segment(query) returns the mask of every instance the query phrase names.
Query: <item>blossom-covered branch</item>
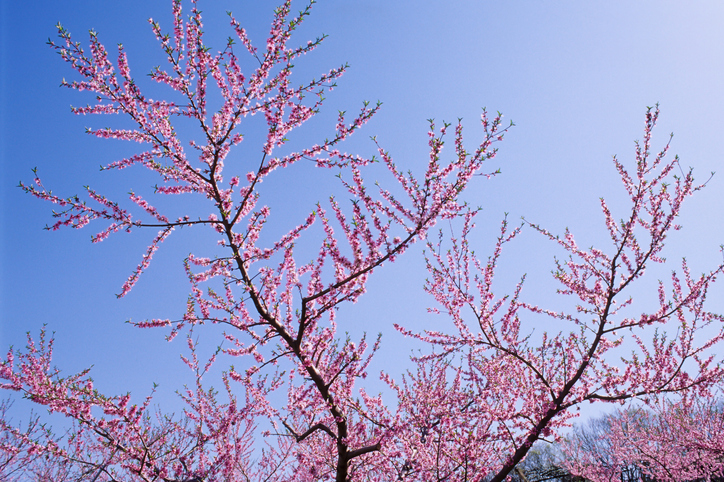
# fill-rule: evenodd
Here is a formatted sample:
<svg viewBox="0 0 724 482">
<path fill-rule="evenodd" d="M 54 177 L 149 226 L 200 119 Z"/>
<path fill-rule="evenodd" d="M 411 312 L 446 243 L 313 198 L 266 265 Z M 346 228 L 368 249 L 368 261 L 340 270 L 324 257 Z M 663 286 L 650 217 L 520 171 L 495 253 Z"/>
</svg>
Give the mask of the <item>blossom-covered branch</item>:
<svg viewBox="0 0 724 482">
<path fill-rule="evenodd" d="M 440 221 L 462 215 L 466 205 L 458 198 L 496 152 L 492 145 L 507 132 L 499 114 L 491 118 L 482 112 L 483 141 L 471 152 L 464 148 L 461 123 L 454 127 L 455 152 L 443 153 L 449 123 L 440 128 L 430 122 L 428 165 L 420 178 L 402 171 L 384 149 L 377 145 L 380 164 L 387 168 L 392 186 L 371 188 L 365 179 L 366 169 L 379 160 L 340 152 L 338 146 L 377 113 L 381 105 L 365 103 L 352 121 L 340 112 L 331 138 L 289 151 L 290 133 L 315 116 L 347 66 L 335 68 L 308 82 L 291 82 L 294 63 L 320 45 L 324 36 L 297 46 L 291 45 L 292 33 L 308 17 L 313 1 L 293 16 L 289 0 L 276 9 L 264 49 L 257 48 L 232 14 L 229 21 L 234 34 L 223 49 L 215 53 L 204 43 L 204 24 L 197 0 L 191 0 L 188 14 L 182 11 L 182 0 L 172 0 L 173 28 L 169 35 L 152 19 L 150 25 L 168 61 L 166 68 L 154 67 L 150 79 L 171 89 L 173 100 L 151 100 L 131 74 L 130 64 L 122 45 L 114 61 L 95 32 L 91 32 L 88 52 L 62 26 L 58 26 L 59 42 L 49 43 L 77 72 L 79 80 L 62 83 L 65 87 L 94 94 L 96 104 L 72 109 L 75 114 L 123 115 L 133 123 L 132 129 L 90 128 L 87 133 L 98 137 L 138 142 L 147 150 L 106 165 L 108 171 L 141 166 L 160 176 L 154 195 L 194 196 L 194 212 L 205 209 L 204 215 L 172 214 L 173 209 L 134 191 L 129 194 L 130 205 L 139 215 L 88 188 L 89 204 L 77 197 L 61 198 L 45 189 L 37 175 L 33 185 L 20 184 L 30 194 L 63 207 L 52 230 L 67 226 L 81 228 L 96 220 L 108 223 L 92 240 L 100 242 L 116 232 L 152 228 L 157 234 L 118 295 L 127 296 L 151 262 L 155 252 L 176 228 L 211 227 L 225 255 L 189 255 L 184 264 L 192 288 L 184 315 L 178 319 L 154 319 L 138 323 L 141 327 L 171 326 L 170 337 L 208 322 L 224 325 L 223 354 L 240 359 L 241 370 L 231 365 L 224 380 L 231 398 L 237 383 L 254 406 L 253 414 L 281 444 L 262 453 L 260 467 L 276 467 L 274 477 L 299 481 L 333 477 L 340 482 L 375 473 L 386 478 L 394 455 L 394 424 L 380 399 L 355 388 L 381 343 L 337 337 L 336 309 L 343 303 L 354 302 L 365 292 L 368 279 L 384 262 L 392 262 Z M 310 161 L 324 171 L 335 170 L 349 205 L 333 196 L 311 205 L 307 215 L 274 239 L 264 229 L 273 217 L 262 182 L 302 161 Z M 92 394 L 81 386 L 86 374 L 52 383 L 46 372 L 43 385 L 16 371 L 10 357 L 3 366 L 9 386 L 50 407 L 56 398 L 72 408 L 58 409 L 84 426 L 99 427 L 91 407 L 113 410 L 127 418 L 125 430 L 150 431 L 143 420 L 125 415 L 127 401 Z M 170 468 L 136 447 L 148 443 L 144 437 L 122 444 L 103 427 L 95 429 L 115 457 L 129 457 L 127 470 L 142 478 Z M 234 148 L 245 141 L 244 119 L 256 115 L 264 117 L 267 130 L 255 160 L 239 159 Z M 203 399 L 200 382 L 196 392 L 184 393 L 190 421 L 210 428 L 226 420 L 221 414 L 212 416 L 215 401 Z M 200 444 L 197 458 L 180 466 L 189 473 L 209 473 L 207 460 L 225 456 L 221 446 Z M 177 124 L 194 122 L 198 136 L 184 142 Z M 281 406 L 270 401 L 268 394 L 285 387 L 288 402 Z M 258 66 L 250 72 L 243 71 L 241 55 L 249 55 Z M 248 468 L 237 468 L 223 474 L 248 477 Z M 28 364 L 44 352 L 32 349 L 25 354 Z M 147 402 L 133 413 L 136 418 L 147 411 Z M 51 385 L 63 393 L 48 395 Z M 197 367 L 195 360 L 185 360 L 193 370 Z M 310 257 L 307 247 L 317 245 Z M 290 455 L 294 462 L 281 464 Z"/>
<path fill-rule="evenodd" d="M 419 464 L 421 475 L 434 469 L 459 474 L 463 471 L 490 475 L 493 482 L 501 482 L 526 455 L 535 441 L 552 435 L 574 415 L 571 409 L 585 401 L 618 402 L 647 395 L 694 390 L 703 393 L 723 376 L 711 349 L 724 339 L 723 316 L 707 311 L 704 304 L 709 289 L 724 268 L 724 264 L 695 278 L 683 260 L 680 274 L 672 272 L 669 296 L 662 281 L 658 287 L 659 309 L 631 317 L 633 298 L 626 294 L 651 263 L 663 263 L 662 251 L 668 234 L 674 228 L 684 200 L 698 190 L 690 171 L 676 176 L 679 159 L 665 160 L 668 144 L 657 155 L 650 152 L 651 135 L 658 116 L 658 108 L 647 110 L 643 142 L 636 146 L 635 174 L 629 174 L 621 161 L 613 159 L 630 200 L 630 210 L 625 218 L 617 222 L 603 199 L 601 204 L 612 247 L 580 249 L 570 231 L 559 237 L 536 224 L 524 222 L 568 252 L 567 260 L 556 260 L 555 280 L 561 285 L 558 294 L 575 299 L 573 311 L 555 311 L 522 301 L 522 280 L 511 296 L 495 297 L 492 282 L 504 245 L 516 237 L 521 227 L 511 230 L 504 220 L 493 255 L 484 262 L 474 255 L 468 241 L 475 213 L 467 213 L 461 235 L 444 251 L 444 240 L 429 244 L 428 267 L 431 276 L 426 287 L 455 326 L 454 332 L 430 331 L 420 334 L 400 327 L 401 331 L 439 347 L 438 354 L 419 358 L 420 370 L 406 385 L 396 386 L 406 412 L 419 421 L 410 426 L 408 457 Z M 538 337 L 523 323 L 528 318 L 539 320 L 548 316 L 552 325 L 571 324 L 571 329 L 551 335 L 546 329 Z M 465 438 L 453 430 L 434 428 L 436 444 L 420 441 L 433 422 L 439 427 L 472 427 Z M 440 385 L 433 400 L 421 381 L 433 373 Z M 463 357 L 461 366 L 441 362 L 455 356 Z M 453 408 L 469 402 L 465 414 Z M 439 407 L 436 413 L 426 413 L 431 405 Z M 624 347 L 634 351 L 620 358 Z M 657 330 L 666 327 L 673 336 Z"/>
</svg>

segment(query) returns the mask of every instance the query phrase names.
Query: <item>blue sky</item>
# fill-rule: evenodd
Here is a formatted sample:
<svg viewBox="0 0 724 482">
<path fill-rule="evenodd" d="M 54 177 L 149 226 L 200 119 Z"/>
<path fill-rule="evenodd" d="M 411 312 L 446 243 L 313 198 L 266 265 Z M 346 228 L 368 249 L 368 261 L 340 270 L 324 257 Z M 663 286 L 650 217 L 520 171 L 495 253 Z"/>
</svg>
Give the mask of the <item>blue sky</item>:
<svg viewBox="0 0 724 482">
<path fill-rule="evenodd" d="M 724 177 L 721 142 L 724 119 L 724 4 L 718 1 L 450 1 L 320 0 L 295 39 L 300 44 L 325 32 L 329 37 L 320 48 L 298 62 L 300 75 L 317 75 L 347 61 L 351 67 L 330 97 L 325 112 L 309 133 L 331 133 L 337 110 L 357 111 L 363 100 L 383 101 L 382 110 L 344 149 L 372 156 L 372 134 L 402 166 L 421 172 L 427 156 L 427 118 L 449 121 L 463 118 L 469 145 L 481 138 L 477 121 L 482 107 L 502 112 L 517 125 L 502 144 L 492 170 L 500 166 L 502 174 L 493 180 L 476 182 L 466 197 L 483 208 L 476 240 L 486 254 L 505 211 L 514 220 L 522 216 L 560 233 L 567 225 L 585 244 L 607 244 L 597 200 L 602 196 L 616 204 L 623 194 L 610 160 L 614 153 L 627 163 L 633 158 L 633 140 L 641 138 L 646 107 L 660 102 L 662 114 L 653 145 L 662 147 L 670 131 L 675 133 L 672 148 L 702 181 L 718 170 L 706 189 L 689 202 L 681 219 L 685 229 L 671 237 L 669 258 L 687 256 L 696 272 L 712 267 L 722 259 L 717 247 L 723 243 Z M 131 392 L 145 395 L 154 381 L 171 391 L 181 387 L 175 377 L 181 343 L 165 344 L 162 331 L 138 331 L 122 321 L 182 314 L 188 289 L 180 263 L 190 247 L 204 241 L 190 232 L 170 238 L 130 296 L 118 301 L 115 297 L 154 233 L 119 234 L 97 246 L 89 238 L 102 227 L 46 233 L 52 207 L 24 194 L 15 186 L 32 180 L 32 168 L 37 166 L 46 185 L 62 196 L 80 193 L 86 183 L 102 192 L 122 193 L 151 180 L 138 172 L 100 173 L 97 168 L 136 148 L 85 136 L 84 126 L 104 126 L 112 120 L 72 116 L 68 106 L 85 104 L 89 99 L 58 86 L 62 78 L 73 79 L 73 72 L 44 44 L 59 20 L 77 39 L 86 42 L 88 28 L 94 28 L 109 49 L 122 41 L 139 80 L 162 60 L 146 19 L 153 17 L 170 31 L 170 2 L 129 0 L 125 2 L 68 0 L 0 3 L 1 72 L 0 269 L 0 350 L 23 345 L 26 330 L 36 334 L 43 324 L 56 333 L 56 363 L 69 374 L 92 365 L 98 387 L 111 393 Z M 393 266 L 384 266 L 359 304 L 342 311 L 341 331 L 384 333 L 383 349 L 375 369 L 403 364 L 413 346 L 390 329 L 392 321 L 412 327 L 437 323 L 424 313 L 432 301 L 421 291 L 425 273 L 419 246 Z M 505 255 L 499 279 L 502 295 L 526 272 L 532 301 L 546 301 L 555 288 L 550 279 L 554 249 L 528 232 Z M 275 1 L 201 1 L 211 45 L 220 47 L 231 32 L 222 13 L 231 9 L 258 45 L 263 46 Z M 311 207 L 314 178 L 302 178 L 294 185 L 277 186 L 279 202 Z"/>
</svg>

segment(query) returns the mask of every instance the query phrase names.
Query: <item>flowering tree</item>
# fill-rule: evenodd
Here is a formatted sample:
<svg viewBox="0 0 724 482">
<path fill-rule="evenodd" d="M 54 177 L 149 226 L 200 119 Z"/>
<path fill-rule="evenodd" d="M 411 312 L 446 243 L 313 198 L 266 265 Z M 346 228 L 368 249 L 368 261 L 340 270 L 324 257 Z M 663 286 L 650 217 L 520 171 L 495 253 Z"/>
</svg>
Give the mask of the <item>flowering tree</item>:
<svg viewBox="0 0 724 482">
<path fill-rule="evenodd" d="M 454 332 L 433 331 L 421 334 L 400 328 L 405 333 L 440 348 L 438 352 L 418 359 L 419 371 L 397 389 L 407 421 L 407 431 L 399 437 L 409 442 L 408 457 L 419 460 L 426 480 L 439 480 L 452 473 L 465 480 L 471 474 L 492 474 L 491 482 L 501 482 L 523 459 L 537 439 L 554 437 L 574 414 L 571 409 L 584 402 L 619 402 L 652 394 L 693 390 L 703 393 L 722 377 L 722 370 L 705 351 L 723 339 L 722 316 L 704 310 L 707 291 L 724 266 L 694 278 L 683 259 L 682 275 L 671 273 L 671 294 L 667 296 L 664 282 L 658 282 L 658 309 L 634 315 L 630 291 L 651 263 L 663 263 L 662 251 L 669 231 L 680 228 L 675 222 L 684 200 L 702 186 L 695 185 L 690 171 L 675 176 L 679 158 L 665 161 L 668 145 L 655 156 L 650 153 L 651 134 L 658 116 L 658 109 L 648 109 L 643 142 L 636 145 L 636 171 L 631 175 L 615 157 L 614 162 L 630 200 L 630 212 L 618 222 L 602 198 L 601 205 L 611 242 L 609 247 L 580 248 L 570 232 L 558 237 L 536 224 L 524 223 L 561 247 L 568 254 L 568 260 L 557 260 L 553 276 L 560 285 L 558 294 L 575 299 L 572 312 L 556 311 L 527 303 L 521 299 L 522 280 L 511 296 L 496 299 L 492 291 L 493 277 L 504 245 L 517 236 L 521 228 L 510 230 L 504 220 L 493 255 L 483 262 L 472 253 L 468 239 L 475 213 L 466 213 L 461 234 L 443 250 L 444 240 L 429 244 L 428 268 L 432 276 L 425 287 L 456 327 Z M 554 334 L 543 332 L 537 342 L 523 323 L 523 317 L 545 317 L 572 325 L 571 329 Z M 673 324 L 677 334 L 670 339 L 656 328 Z M 620 358 L 626 338 L 636 347 L 627 358 Z M 653 329 L 653 337 L 647 342 L 640 333 Z M 454 356 L 463 362 L 454 364 Z"/>
<path fill-rule="evenodd" d="M 597 434 L 599 439 L 605 446 L 604 450 L 591 450 L 580 432 L 565 443 L 565 450 L 568 456 L 564 461 L 571 471 L 593 481 L 603 481 L 620 480 L 622 471 L 633 468 L 641 474 L 657 480 L 666 481 L 710 479 L 724 475 L 724 417 L 721 400 L 713 396 L 705 397 L 694 397 L 686 396 L 675 402 L 671 400 L 659 400 L 647 409 L 643 407 L 622 410 L 603 419 L 606 429 Z M 607 464 L 601 464 L 601 458 L 607 458 Z"/>
<path fill-rule="evenodd" d="M 215 55 L 204 43 L 201 13 L 194 0 L 186 18 L 180 0 L 173 0 L 173 34 L 150 22 L 168 61 L 168 70 L 154 68 L 151 79 L 169 88 L 177 102 L 149 99 L 134 80 L 122 46 L 115 65 L 93 31 L 88 53 L 59 25 L 60 42 L 50 44 L 77 71 L 80 80 L 63 83 L 66 87 L 95 94 L 96 104 L 73 109 L 76 114 L 123 114 L 133 121 L 135 129 L 90 128 L 90 135 L 144 143 L 149 149 L 106 166 L 110 170 L 140 165 L 161 176 L 155 194 L 188 197 L 205 214 L 175 216 L 151 204 L 142 194 L 130 193 L 128 208 L 89 188 L 90 205 L 76 196 L 61 198 L 45 188 L 37 176 L 32 184 L 20 184 L 26 192 L 62 207 L 50 229 L 81 228 L 98 219 L 108 225 L 92 238 L 96 243 L 117 232 L 150 228 L 158 232 L 118 296 L 128 294 L 162 242 L 178 227 L 210 228 L 221 246 L 184 260 L 191 291 L 183 317 L 142 321 L 140 327 L 168 327 L 170 338 L 186 333 L 189 352 L 184 359 L 196 382 L 181 394 L 187 406 L 181 419 L 151 411 L 151 398 L 131 404 L 130 395 L 108 397 L 95 390 L 87 372 L 65 377 L 51 365 L 52 340 L 30 338 L 25 351 L 10 351 L 0 367 L 1 385 L 72 419 L 76 423 L 65 438 L 43 438 L 3 422 L 3 428 L 12 441 L 1 448 L 16 451 L 3 476 L 24 475 L 22 467 L 40 453 L 54 479 L 199 481 L 248 480 L 503 480 L 539 438 L 551 435 L 571 417 L 570 408 L 585 401 L 619 401 L 643 394 L 706 388 L 722 374 L 702 353 L 724 337 L 721 331 L 702 344 L 694 335 L 719 318 L 703 309 L 705 293 L 723 267 L 694 279 L 683 264 L 684 278 L 673 277 L 673 294 L 668 298 L 661 284 L 659 310 L 633 318 L 618 316 L 630 304 L 621 293 L 642 275 L 647 263 L 663 261 L 659 255 L 684 199 L 697 190 L 690 173 L 667 185 L 678 160 L 664 162 L 664 152 L 650 160 L 649 143 L 657 112 L 648 112 L 644 144 L 638 148 L 636 174 L 631 176 L 615 161 L 633 203 L 629 217 L 619 225 L 603 202 L 605 218 L 614 245 L 611 255 L 600 249 L 580 250 L 569 233 L 560 239 L 531 224 L 570 253 L 571 261 L 559 263 L 556 279 L 564 285 L 563 293 L 579 297 L 577 315 L 554 312 L 521 302 L 519 285 L 513 296 L 495 300 L 491 282 L 503 245 L 517 235 L 504 224 L 493 256 L 485 263 L 474 258 L 467 241 L 475 215 L 459 197 L 497 151 L 491 146 L 507 132 L 500 117 L 481 116 L 484 139 L 473 151 L 465 150 L 460 122 L 454 129 L 454 152 L 443 160 L 444 137 L 450 126 L 430 127 L 428 164 L 422 177 L 402 172 L 388 153 L 379 147 L 380 163 L 386 167 L 395 186 L 370 189 L 363 176 L 374 160 L 341 152 L 338 145 L 370 119 L 380 107 L 366 104 L 351 123 L 340 113 L 333 137 L 300 149 L 289 149 L 291 132 L 318 113 L 327 93 L 345 70 L 344 66 L 305 83 L 292 85 L 293 62 L 321 44 L 322 38 L 291 48 L 291 33 L 309 14 L 312 2 L 294 17 L 288 0 L 276 10 L 265 50 L 257 50 L 233 15 L 229 18 L 236 37 Z M 453 322 L 454 330 L 419 334 L 399 326 L 400 331 L 437 347 L 417 361 L 418 370 L 398 382 L 383 374 L 399 400 L 391 405 L 357 387 L 381 343 L 338 337 L 336 308 L 362 296 L 369 278 L 384 262 L 392 262 L 443 219 L 463 222 L 462 233 L 445 254 L 442 241 L 429 245 L 430 292 Z M 308 215 L 275 239 L 265 227 L 272 216 L 262 181 L 304 161 L 338 174 L 349 206 L 333 197 L 310 207 Z M 650 345 L 634 334 L 640 355 L 619 368 L 606 358 L 621 342 L 622 331 L 675 322 L 679 331 L 671 342 L 656 334 Z M 233 148 L 246 140 L 240 130 L 247 116 L 264 117 L 268 130 L 252 166 L 241 166 Z M 524 311 L 576 324 L 575 330 L 532 343 L 520 321 Z M 224 327 L 223 346 L 208 360 L 200 359 L 193 333 L 209 323 Z M 206 386 L 203 380 L 219 358 L 238 360 L 223 372 L 221 393 Z M 178 124 L 193 121 L 199 137 L 183 141 Z M 250 74 L 243 71 L 237 43 L 258 65 Z"/>
<path fill-rule="evenodd" d="M 359 471 L 382 470 L 371 453 L 380 452 L 393 433 L 379 420 L 387 414 L 379 399 L 355 392 L 355 380 L 366 375 L 367 364 L 379 345 L 336 338 L 335 310 L 340 303 L 357 301 L 374 269 L 402 254 L 415 239 L 422 238 L 438 220 L 457 216 L 465 207 L 456 199 L 495 151 L 490 146 L 504 134 L 499 116 L 491 120 L 483 113 L 484 142 L 469 154 L 463 147 L 461 126 L 456 127 L 456 157 L 445 164 L 440 158 L 446 127 L 430 130 L 430 161 L 422 179 L 401 172 L 381 148 L 382 160 L 401 188 L 402 198 L 383 188 L 374 194 L 364 185 L 362 169 L 373 161 L 339 151 L 336 146 L 365 123 L 380 107 L 366 104 L 351 123 L 340 113 L 333 137 L 280 157 L 273 153 L 287 143 L 288 134 L 316 114 L 345 67 L 338 68 L 295 88 L 290 77 L 295 60 L 319 46 L 321 38 L 298 47 L 288 47 L 292 31 L 308 16 L 311 3 L 296 16 L 291 16 L 289 0 L 276 11 L 264 52 L 258 52 L 234 17 L 229 18 L 238 42 L 259 65 L 249 76 L 241 71 L 238 48 L 232 39 L 220 53 L 212 54 L 203 41 L 202 14 L 193 1 L 188 19 L 184 19 L 181 1 L 173 1 L 174 32 L 167 36 L 156 22 L 150 24 L 168 58 L 170 70 L 154 69 L 150 78 L 171 88 L 183 102 L 157 101 L 147 98 L 134 80 L 122 46 L 114 66 L 96 34 L 91 32 L 89 54 L 59 25 L 60 44 L 50 44 L 78 73 L 81 80 L 65 83 L 68 88 L 96 93 L 97 104 L 73 109 L 76 114 L 125 114 L 136 124 L 136 129 L 94 129 L 93 136 L 147 143 L 149 150 L 109 164 L 107 170 L 142 165 L 162 177 L 156 193 L 175 196 L 200 195 L 208 202 L 209 214 L 196 219 L 186 215 L 171 219 L 138 194 L 131 193 L 130 201 L 141 209 L 145 219 L 135 217 L 129 210 L 89 188 L 92 207 L 78 197 L 62 198 L 45 189 L 37 176 L 33 184 L 20 186 L 30 194 L 63 207 L 51 229 L 67 226 L 80 228 L 97 219 L 109 224 L 92 239 L 98 243 L 114 232 L 150 228 L 159 230 L 141 261 L 122 288 L 119 297 L 128 294 L 162 242 L 178 227 L 211 227 L 227 254 L 216 257 L 189 256 L 184 263 L 192 289 L 185 315 L 177 320 L 152 320 L 138 324 L 142 327 L 171 326 L 171 339 L 183 329 L 209 323 L 226 325 L 224 354 L 253 360 L 245 370 L 227 369 L 224 379 L 228 400 L 218 402 L 216 392 L 205 390 L 200 381 L 213 362 L 199 362 L 190 333 L 188 365 L 196 374 L 197 387 L 183 395 L 189 407 L 183 421 L 155 420 L 149 414 L 150 399 L 139 405 L 131 405 L 128 397 L 106 397 L 97 393 L 85 373 L 63 379 L 50 367 L 51 344 L 30 341 L 26 353 L 9 354 L 1 373 L 4 388 L 19 391 L 53 411 L 62 412 L 80 423 L 72 438 L 86 450 L 74 455 L 49 443 L 45 450 L 57 457 L 93 467 L 107 477 L 177 480 L 247 477 L 313 479 L 330 476 L 346 481 Z M 261 181 L 304 160 L 340 172 L 342 186 L 352 201 L 349 209 L 335 199 L 315 205 L 301 223 L 271 242 L 261 234 L 272 212 L 264 203 Z M 244 118 L 262 114 L 269 128 L 255 164 L 243 167 L 231 156 L 232 148 L 245 139 L 239 130 Z M 248 454 L 252 428 L 261 416 L 269 420 L 272 432 L 284 435 L 251 466 Z M 202 137 L 189 143 L 197 158 L 189 155 L 173 123 L 177 118 L 194 120 Z M 295 255 L 298 243 L 317 235 L 317 254 L 303 263 Z M 287 388 L 287 406 L 273 407 L 266 396 L 283 386 Z M 208 112 L 209 92 L 214 87 L 223 101 L 217 112 Z M 245 403 L 238 402 L 232 384 L 240 384 L 245 394 Z M 225 175 L 225 163 L 237 172 Z"/>
</svg>

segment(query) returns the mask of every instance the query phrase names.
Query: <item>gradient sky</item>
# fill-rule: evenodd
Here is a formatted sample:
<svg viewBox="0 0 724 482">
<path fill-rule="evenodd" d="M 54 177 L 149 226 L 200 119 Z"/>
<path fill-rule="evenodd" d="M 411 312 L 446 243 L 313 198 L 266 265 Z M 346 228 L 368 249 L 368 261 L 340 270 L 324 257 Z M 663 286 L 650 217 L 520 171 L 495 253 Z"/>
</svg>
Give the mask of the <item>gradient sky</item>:
<svg viewBox="0 0 724 482">
<path fill-rule="evenodd" d="M 358 111 L 363 100 L 383 101 L 382 111 L 344 148 L 350 152 L 374 155 L 373 134 L 402 167 L 421 172 L 427 159 L 427 118 L 450 121 L 462 117 L 469 147 L 482 136 L 478 121 L 482 107 L 501 112 L 516 124 L 503 143 L 491 170 L 501 167 L 502 174 L 494 179 L 476 181 L 466 198 L 483 209 L 476 235 L 480 253 L 487 253 L 505 211 L 513 221 L 523 216 L 558 233 L 568 226 L 584 245 L 608 246 L 597 200 L 603 196 L 619 207 L 623 192 L 610 160 L 612 155 L 631 163 L 635 140 L 642 136 L 646 107 L 660 102 L 661 116 L 653 147 L 661 148 L 673 131 L 672 151 L 704 182 L 712 171 L 720 171 L 683 211 L 684 230 L 672 236 L 667 255 L 672 261 L 686 255 L 697 273 L 721 262 L 718 246 L 723 243 L 724 181 L 722 138 L 724 115 L 724 3 L 717 1 L 530 1 L 320 0 L 294 40 L 301 44 L 323 33 L 330 36 L 316 52 L 298 61 L 300 79 L 348 62 L 351 67 L 330 97 L 323 116 L 307 132 L 323 137 L 332 131 L 337 110 Z M 97 387 L 108 393 L 148 394 L 152 382 L 159 382 L 162 403 L 183 383 L 176 380 L 182 343 L 165 344 L 163 331 L 138 331 L 122 321 L 182 315 L 188 288 L 180 263 L 197 239 L 192 231 L 176 234 L 163 246 L 131 295 L 117 301 L 115 294 L 137 263 L 154 233 L 119 234 L 100 244 L 90 244 L 90 235 L 102 229 L 100 225 L 81 230 L 44 231 L 53 207 L 24 194 L 15 186 L 32 180 L 32 168 L 37 166 L 45 185 L 61 196 L 80 194 L 86 183 L 102 192 L 122 193 L 156 181 L 136 172 L 100 173 L 97 167 L 135 151 L 135 146 L 85 136 L 83 127 L 111 125 L 111 118 L 72 116 L 68 106 L 88 103 L 83 95 L 59 87 L 62 78 L 74 79 L 73 72 L 45 43 L 59 21 L 83 43 L 92 27 L 112 53 L 117 42 L 123 42 L 138 82 L 162 57 L 146 20 L 151 16 L 170 31 L 170 1 L 41 0 L 29 2 L 0 2 L 1 72 L 0 269 L 0 350 L 24 344 L 24 332 L 36 334 L 43 324 L 56 333 L 56 364 L 69 374 L 92 365 Z M 374 368 L 402 367 L 414 345 L 389 328 L 394 321 L 413 328 L 443 322 L 424 314 L 433 301 L 422 292 L 425 271 L 419 246 L 398 262 L 379 271 L 361 302 L 342 311 L 340 331 L 384 333 L 382 352 Z M 525 294 L 535 303 L 546 303 L 555 288 L 550 279 L 554 249 L 533 233 L 526 233 L 505 254 L 498 281 L 501 294 L 509 292 L 523 273 L 529 273 Z M 223 13 L 230 9 L 262 48 L 276 1 L 202 1 L 209 44 L 219 48 L 231 33 Z M 296 183 L 276 186 L 279 201 L 309 209 L 319 188 L 312 177 L 300 177 Z M 721 285 L 709 297 L 724 312 Z"/>
</svg>

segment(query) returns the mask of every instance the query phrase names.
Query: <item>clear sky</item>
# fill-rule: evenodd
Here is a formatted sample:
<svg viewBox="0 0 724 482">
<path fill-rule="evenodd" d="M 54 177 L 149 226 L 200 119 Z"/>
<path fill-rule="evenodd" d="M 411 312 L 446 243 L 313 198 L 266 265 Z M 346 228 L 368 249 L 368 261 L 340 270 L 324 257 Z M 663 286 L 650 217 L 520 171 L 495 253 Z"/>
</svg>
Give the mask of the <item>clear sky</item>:
<svg viewBox="0 0 724 482">
<path fill-rule="evenodd" d="M 480 138 L 479 115 L 482 107 L 502 112 L 517 125 L 502 144 L 491 170 L 501 167 L 501 177 L 476 182 L 467 196 L 472 203 L 484 207 L 478 232 L 479 252 L 486 253 L 505 211 L 515 220 L 522 216 L 560 233 L 567 225 L 586 245 L 608 246 L 597 199 L 621 200 L 622 190 L 610 160 L 612 155 L 631 163 L 635 139 L 641 138 L 646 107 L 660 102 L 662 115 L 653 146 L 662 147 L 670 131 L 675 133 L 672 148 L 702 181 L 718 170 L 706 189 L 689 202 L 682 219 L 684 230 L 672 237 L 667 255 L 673 260 L 685 255 L 699 272 L 720 262 L 719 245 L 723 243 L 724 181 L 722 134 L 724 119 L 724 3 L 717 0 L 668 1 L 478 0 L 320 0 L 294 40 L 301 44 L 323 33 L 330 35 L 321 48 L 298 62 L 300 74 L 318 75 L 347 61 L 351 67 L 330 97 L 325 116 L 308 132 L 331 133 L 337 110 L 357 111 L 363 100 L 384 102 L 381 111 L 344 149 L 366 155 L 374 154 L 373 134 L 403 167 L 421 172 L 427 159 L 426 118 L 449 121 L 462 117 L 470 146 Z M 36 334 L 44 323 L 56 334 L 56 362 L 67 374 L 93 365 L 97 387 L 111 393 L 148 393 L 152 382 L 161 382 L 161 389 L 175 390 L 181 343 L 164 344 L 162 331 L 138 331 L 122 321 L 182 315 L 188 288 L 180 262 L 197 240 L 191 230 L 170 238 L 130 296 L 118 301 L 115 297 L 154 233 L 119 234 L 98 245 L 89 241 L 100 225 L 82 230 L 44 231 L 53 207 L 21 193 L 17 181 L 31 182 L 33 167 L 37 167 L 46 185 L 59 195 L 81 194 L 83 185 L 118 194 L 154 181 L 135 172 L 102 173 L 97 169 L 137 147 L 85 136 L 84 127 L 111 124 L 110 118 L 72 116 L 68 106 L 85 104 L 89 99 L 59 86 L 62 78 L 74 79 L 72 70 L 44 44 L 59 20 L 77 39 L 86 42 L 91 27 L 111 51 L 122 41 L 139 82 L 162 57 L 146 20 L 151 16 L 170 31 L 170 1 L 41 0 L 0 2 L 1 67 L 0 148 L 0 269 L 0 350 L 23 345 L 26 330 Z M 423 293 L 424 267 L 419 246 L 398 262 L 379 271 L 361 303 L 342 311 L 341 331 L 384 333 L 383 348 L 375 369 L 403 366 L 413 345 L 390 329 L 392 321 L 411 327 L 440 323 L 424 313 L 432 300 Z M 529 299 L 543 304 L 554 288 L 549 276 L 554 249 L 529 232 L 505 254 L 499 284 L 503 295 L 524 272 L 529 274 Z M 262 48 L 275 3 L 267 0 L 201 0 L 211 45 L 219 48 L 231 33 L 223 13 L 230 9 Z M 297 183 L 277 187 L 280 201 L 309 208 L 315 200 L 314 178 L 301 177 Z M 716 303 L 723 291 L 720 286 L 709 298 Z"/>
</svg>

